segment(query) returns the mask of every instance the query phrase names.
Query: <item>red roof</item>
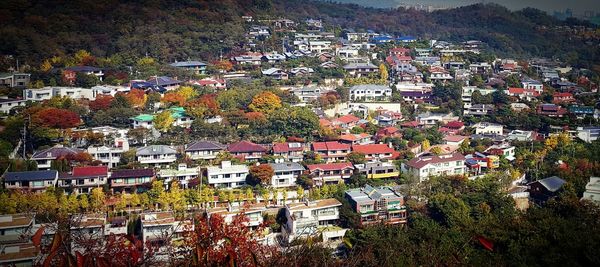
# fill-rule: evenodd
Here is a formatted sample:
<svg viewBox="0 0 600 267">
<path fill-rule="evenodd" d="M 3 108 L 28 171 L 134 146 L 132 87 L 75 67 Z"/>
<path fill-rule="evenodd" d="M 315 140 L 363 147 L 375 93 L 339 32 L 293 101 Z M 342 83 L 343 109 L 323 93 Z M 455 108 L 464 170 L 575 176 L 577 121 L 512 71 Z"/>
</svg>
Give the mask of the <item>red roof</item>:
<svg viewBox="0 0 600 267">
<path fill-rule="evenodd" d="M 347 124 L 354 122 L 358 122 L 361 119 L 351 114 L 349 114 L 340 117 L 336 119 L 334 119 L 335 122 Z"/>
<path fill-rule="evenodd" d="M 321 127 L 326 127 L 331 126 L 331 122 L 329 120 L 325 119 L 319 119 L 319 123 Z"/>
<path fill-rule="evenodd" d="M 337 170 L 341 170 L 350 168 L 352 169 L 354 168 L 351 162 L 343 162 L 341 163 L 337 163 L 317 164 L 307 165 L 308 171 L 312 172 L 316 170 L 328 171 Z"/>
<path fill-rule="evenodd" d="M 316 142 L 312 144 L 313 151 L 321 151 L 340 150 L 350 150 L 350 145 L 337 142 Z"/>
<path fill-rule="evenodd" d="M 385 144 L 369 144 L 365 145 L 356 145 L 352 146 L 353 151 L 358 152 L 365 154 L 379 154 L 390 153 L 394 153 L 395 151 L 394 149 Z"/>
<path fill-rule="evenodd" d="M 266 148 L 260 145 L 247 141 L 241 141 L 239 142 L 230 144 L 227 149 L 230 152 L 236 153 L 255 152 L 266 152 Z"/>
<path fill-rule="evenodd" d="M 459 129 L 463 127 L 464 127 L 464 123 L 460 121 L 450 121 L 444 126 L 451 129 Z"/>
<path fill-rule="evenodd" d="M 389 126 L 378 130 L 376 134 L 378 136 L 385 136 L 394 134 L 398 132 L 399 131 L 398 128 L 397 128 L 393 126 Z"/>
<path fill-rule="evenodd" d="M 72 176 L 77 177 L 81 177 L 100 176 L 107 176 L 108 172 L 108 167 L 106 166 L 85 166 L 83 167 L 74 167 L 72 171 Z"/>
<path fill-rule="evenodd" d="M 401 127 L 404 127 L 415 128 L 419 126 L 419 122 L 415 121 L 411 121 L 409 122 L 405 122 L 401 124 Z"/>
<path fill-rule="evenodd" d="M 344 134 L 339 137 L 339 140 L 349 141 L 352 142 L 361 139 L 370 137 L 370 135 L 366 133 L 363 133 L 359 134 Z"/>
<path fill-rule="evenodd" d="M 508 88 L 509 93 L 512 94 L 524 94 L 524 88 L 514 88 L 510 87 L 512 88 Z"/>
<path fill-rule="evenodd" d="M 574 96 L 570 93 L 566 92 L 562 93 L 563 92 L 558 92 L 553 94 L 553 97 L 566 98 L 570 98 Z"/>
<path fill-rule="evenodd" d="M 302 145 L 296 146 L 290 146 L 290 143 L 275 143 L 273 146 L 273 152 L 276 153 L 286 153 L 292 151 L 303 151 L 303 149 L 304 149 Z"/>
</svg>

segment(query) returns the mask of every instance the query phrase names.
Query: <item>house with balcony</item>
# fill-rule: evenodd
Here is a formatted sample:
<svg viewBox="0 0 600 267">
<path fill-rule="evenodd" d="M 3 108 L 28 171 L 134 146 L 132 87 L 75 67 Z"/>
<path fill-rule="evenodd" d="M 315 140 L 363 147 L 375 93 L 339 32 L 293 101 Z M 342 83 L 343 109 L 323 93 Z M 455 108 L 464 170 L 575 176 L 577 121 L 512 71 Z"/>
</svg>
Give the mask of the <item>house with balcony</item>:
<svg viewBox="0 0 600 267">
<path fill-rule="evenodd" d="M 316 142 L 312 144 L 312 151 L 317 154 L 321 156 L 321 158 L 327 162 L 344 161 L 347 155 L 347 154 L 351 152 L 351 145 L 338 142 L 329 141 L 325 142 Z"/>
<path fill-rule="evenodd" d="M 521 83 L 524 89 L 528 89 L 533 90 L 539 93 L 540 95 L 543 91 L 543 83 L 539 82 L 541 81 L 534 80 L 530 78 L 526 78 L 522 80 Z"/>
<path fill-rule="evenodd" d="M 396 166 L 391 162 L 372 161 L 362 164 L 355 164 L 356 171 L 360 174 L 364 175 L 368 179 L 391 179 L 399 177 L 400 173 Z"/>
<path fill-rule="evenodd" d="M 5 214 L 0 216 L 0 246 L 8 244 L 27 243 L 33 233 L 33 227 L 35 223 L 35 218 L 34 214 Z"/>
<path fill-rule="evenodd" d="M 40 248 L 32 243 L 10 243 L 0 247 L 0 266 L 35 266 L 34 263 L 39 256 L 40 254 Z"/>
<path fill-rule="evenodd" d="M 445 83 L 454 79 L 453 78 L 449 71 L 440 66 L 433 66 L 429 68 L 430 75 L 430 79 L 432 82 L 436 82 L 436 81 L 444 83 Z"/>
<path fill-rule="evenodd" d="M 522 141 L 530 142 L 536 139 L 537 133 L 533 131 L 515 130 L 513 130 L 507 134 L 507 140 Z"/>
<path fill-rule="evenodd" d="M 94 160 L 102 161 L 102 165 L 112 168 L 116 167 L 119 163 L 123 153 L 129 150 L 129 143 L 127 139 L 119 137 L 114 139 L 114 145 L 109 147 L 107 146 L 102 146 L 98 147 L 90 146 L 87 148 L 87 152 L 92 156 Z"/>
<path fill-rule="evenodd" d="M 554 104 L 542 104 L 537 107 L 537 114 L 544 116 L 551 117 L 563 117 L 566 113 L 567 115 L 567 110 L 564 108 L 558 105 Z"/>
<path fill-rule="evenodd" d="M 275 163 L 268 163 L 273 168 L 274 174 L 271 180 L 271 186 L 275 188 L 295 186 L 297 178 L 301 175 L 304 170 L 305 170 L 303 166 L 298 163 L 292 162 L 279 162 Z"/>
<path fill-rule="evenodd" d="M 554 104 L 569 103 L 574 102 L 575 100 L 572 93 L 564 92 L 556 92 L 552 95 L 553 99 L 552 101 Z"/>
<path fill-rule="evenodd" d="M 107 184 L 109 175 L 107 166 L 85 166 L 81 167 L 73 167 L 72 171 L 67 173 L 59 173 L 58 186 L 64 189 L 66 193 L 83 194 L 89 194 L 93 188 L 100 188 Z"/>
<path fill-rule="evenodd" d="M 388 186 L 374 187 L 367 185 L 365 187 L 347 190 L 344 195 L 356 213 L 360 214 L 360 224 L 365 225 L 380 223 L 391 224 L 407 224 L 407 209 L 405 203 L 404 196 L 397 192 L 391 187 Z"/>
<path fill-rule="evenodd" d="M 26 87 L 30 82 L 30 78 L 31 74 L 25 73 L 0 73 L 0 86 L 13 87 Z"/>
<path fill-rule="evenodd" d="M 262 71 L 262 75 L 269 77 L 275 80 L 287 80 L 289 76 L 288 77 L 288 73 L 278 68 L 270 68 Z"/>
<path fill-rule="evenodd" d="M 458 121 L 460 117 L 456 116 L 455 116 L 451 113 L 436 113 L 426 112 L 420 114 L 416 116 L 415 120 L 417 121 L 419 125 L 426 127 L 429 127 L 434 126 L 438 124 L 446 124 L 452 121 Z"/>
<path fill-rule="evenodd" d="M 126 193 L 143 192 L 150 188 L 152 182 L 155 178 L 155 173 L 154 169 L 126 169 L 122 170 L 113 170 L 109 178 L 110 187 L 114 193 L 120 192 L 122 193 Z"/>
<path fill-rule="evenodd" d="M 190 188 L 190 182 L 198 178 L 201 169 L 197 168 L 188 167 L 186 163 L 180 163 L 176 169 L 172 168 L 159 170 L 157 174 L 158 178 L 162 180 L 166 189 L 170 189 L 170 186 L 173 181 L 178 181 L 180 188 L 185 189 Z"/>
<path fill-rule="evenodd" d="M 215 159 L 218 154 L 226 150 L 226 146 L 217 142 L 213 141 L 196 141 L 185 146 L 185 153 L 188 158 L 195 160 L 210 160 Z"/>
<path fill-rule="evenodd" d="M 68 158 L 73 157 L 80 153 L 84 152 L 84 150 L 75 148 L 63 147 L 57 144 L 57 146 L 38 151 L 31 156 L 30 160 L 36 161 L 39 170 L 47 170 L 51 168 L 52 161 L 59 159 Z"/>
<path fill-rule="evenodd" d="M 352 151 L 364 154 L 367 160 L 391 160 L 397 158 L 398 154 L 391 145 L 385 144 L 367 144 L 363 145 L 352 145 Z"/>
<path fill-rule="evenodd" d="M 489 104 L 474 104 L 464 108 L 464 115 L 467 116 L 474 116 L 478 117 L 491 115 L 494 111 L 495 109 L 495 105 Z"/>
<path fill-rule="evenodd" d="M 207 210 L 207 215 L 210 220 L 213 216 L 217 215 L 223 218 L 225 223 L 229 224 L 233 222 L 233 220 L 243 212 L 244 216 L 248 218 L 248 222 L 244 223 L 252 230 L 257 229 L 263 222 L 263 214 L 267 209 L 264 204 L 260 203 L 255 204 L 240 206 L 233 206 L 230 204 L 224 207 L 223 206 L 211 208 Z"/>
<path fill-rule="evenodd" d="M 272 147 L 272 152 L 274 157 L 280 157 L 287 161 L 295 162 L 299 162 L 303 160 L 304 156 L 305 145 L 303 143 L 295 142 L 286 142 L 282 143 L 274 143 Z"/>
<path fill-rule="evenodd" d="M 479 122 L 472 126 L 475 130 L 475 134 L 478 135 L 502 135 L 503 133 L 504 126 L 500 124 L 485 122 Z"/>
<path fill-rule="evenodd" d="M 583 141 L 589 143 L 590 143 L 596 140 L 600 137 L 600 127 L 596 126 L 592 126 L 594 127 L 578 127 L 576 128 L 577 132 L 577 137 Z"/>
<path fill-rule="evenodd" d="M 193 60 L 195 61 L 184 61 L 171 63 L 170 66 L 191 71 L 196 74 L 205 74 L 207 66 L 208 65 L 204 62 L 198 61 Z"/>
<path fill-rule="evenodd" d="M 219 166 L 210 166 L 206 168 L 206 174 L 208 178 L 208 184 L 213 186 L 217 188 L 235 188 L 240 187 L 246 184 L 246 178 L 249 174 L 249 170 L 248 166 L 241 164 L 233 164 L 229 161 L 222 161 Z"/>
<path fill-rule="evenodd" d="M 350 95 L 350 99 L 356 100 L 375 101 L 383 101 L 387 100 L 391 97 L 392 91 L 391 87 L 380 85 L 371 84 L 367 85 L 358 85 L 352 86 L 349 90 Z"/>
<path fill-rule="evenodd" d="M 334 127 L 336 127 L 344 129 L 350 129 L 358 125 L 360 118 L 357 117 L 351 114 L 346 114 L 348 115 L 341 116 L 337 118 L 332 119 L 330 124 Z"/>
<path fill-rule="evenodd" d="M 140 224 L 142 239 L 142 243 L 149 243 L 159 249 L 155 253 L 156 259 L 166 259 L 168 251 L 168 245 L 174 244 L 174 242 L 183 240 L 185 232 L 194 231 L 194 225 L 191 219 L 180 220 L 176 219 L 174 213 L 170 211 L 162 211 L 158 212 L 154 212 L 144 213 L 140 215 Z"/>
<path fill-rule="evenodd" d="M 334 198 L 286 204 L 285 209 L 286 223 L 282 227 L 282 233 L 283 239 L 290 243 L 298 238 L 304 238 L 316 236 L 321 236 L 324 242 L 336 240 L 341 240 L 345 234 L 346 230 L 337 226 L 339 219 L 339 210 L 342 204 Z"/>
<path fill-rule="evenodd" d="M 50 187 L 54 187 L 57 185 L 58 177 L 58 172 L 54 170 L 40 170 L 38 171 L 12 172 L 6 172 L 4 175 L 4 188 L 11 190 L 18 190 L 33 191 L 35 192 L 40 191 L 44 191 Z"/>
<path fill-rule="evenodd" d="M 320 186 L 326 184 L 337 184 L 344 183 L 344 179 L 349 179 L 354 172 L 354 166 L 349 162 L 343 162 L 339 163 L 317 164 L 307 165 L 308 171 L 315 185 Z"/>
<path fill-rule="evenodd" d="M 507 89 L 507 95 L 517 97 L 522 100 L 532 101 L 539 97 L 542 94 L 534 89 L 516 88 L 512 87 Z"/>
<path fill-rule="evenodd" d="M 438 155 L 433 155 L 427 154 L 416 157 L 407 162 L 402 164 L 403 173 L 406 173 L 416 178 L 421 182 L 427 180 L 430 176 L 449 175 L 462 175 L 466 174 L 465 157 L 459 153 L 452 153 L 454 154 Z"/>
<path fill-rule="evenodd" d="M 163 167 L 175 162 L 177 159 L 177 152 L 175 149 L 165 145 L 150 145 L 152 146 L 147 146 L 136 149 L 136 159 L 139 163 L 157 167 Z"/>
<path fill-rule="evenodd" d="M 379 69 L 378 67 L 369 62 L 367 63 L 350 63 L 342 67 L 346 70 L 346 71 L 348 75 L 357 78 L 365 76 L 369 76 L 369 75 L 378 73 Z"/>
<path fill-rule="evenodd" d="M 312 86 L 306 86 L 297 88 L 291 90 L 292 93 L 299 98 L 301 102 L 305 102 L 306 103 L 317 100 L 326 90 L 320 87 Z"/>
<path fill-rule="evenodd" d="M 70 216 L 70 229 L 69 233 L 71 237 L 71 249 L 73 252 L 77 252 L 81 253 L 85 252 L 87 248 L 85 246 L 90 244 L 86 244 L 86 239 L 101 239 L 105 237 L 104 229 L 106 225 L 106 216 L 102 213 L 95 214 L 74 214 Z"/>
<path fill-rule="evenodd" d="M 6 97 L 0 96 L 0 115 L 7 114 L 14 108 L 19 106 L 24 107 L 26 104 L 26 100 L 20 99 L 10 99 Z"/>
<path fill-rule="evenodd" d="M 264 146 L 247 141 L 239 141 L 241 142 L 232 143 L 227 146 L 227 151 L 232 155 L 241 159 L 251 161 L 255 161 L 263 157 L 267 153 L 267 149 Z"/>
<path fill-rule="evenodd" d="M 339 142 L 352 145 L 358 145 L 371 144 L 373 143 L 371 134 L 365 133 L 361 133 L 359 134 L 344 134 L 340 135 L 339 140 Z"/>
</svg>

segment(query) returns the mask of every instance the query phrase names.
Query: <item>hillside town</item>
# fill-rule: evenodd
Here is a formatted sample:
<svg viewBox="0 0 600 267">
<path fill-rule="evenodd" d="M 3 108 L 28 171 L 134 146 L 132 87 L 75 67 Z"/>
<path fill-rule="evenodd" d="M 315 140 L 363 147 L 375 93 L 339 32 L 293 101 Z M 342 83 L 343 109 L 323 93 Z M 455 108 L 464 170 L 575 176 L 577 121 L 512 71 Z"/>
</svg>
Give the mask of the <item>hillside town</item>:
<svg viewBox="0 0 600 267">
<path fill-rule="evenodd" d="M 127 66 L 112 62 L 85 50 L 44 60 L 40 66 L 16 66 L 12 71 L 0 74 L 0 147 L 2 158 L 0 224 L 2 231 L 0 266 L 33 266 L 54 257 L 49 251 L 60 232 L 74 254 L 87 251 L 90 238 L 106 245 L 117 236 L 132 236 L 141 242 L 142 254 L 157 262 L 174 262 L 179 248 L 199 226 L 214 220 L 243 226 L 255 242 L 282 250 L 297 246 L 306 239 L 342 253 L 348 249 L 348 232 L 381 223 L 405 229 L 413 213 L 435 199 L 429 185 L 443 179 L 470 185 L 489 180 L 498 183 L 501 196 L 510 198 L 516 211 L 541 208 L 564 192 L 573 192 L 580 200 L 600 204 L 600 140 L 598 73 L 548 58 L 501 58 L 481 40 L 455 42 L 359 29 L 339 29 L 316 18 L 297 21 L 280 17 L 266 19 L 245 15 L 246 41 L 216 58 L 185 58 L 169 63 L 158 61 L 159 55 L 148 55 Z M 199 222 L 196 215 L 202 215 L 206 222 Z"/>
</svg>

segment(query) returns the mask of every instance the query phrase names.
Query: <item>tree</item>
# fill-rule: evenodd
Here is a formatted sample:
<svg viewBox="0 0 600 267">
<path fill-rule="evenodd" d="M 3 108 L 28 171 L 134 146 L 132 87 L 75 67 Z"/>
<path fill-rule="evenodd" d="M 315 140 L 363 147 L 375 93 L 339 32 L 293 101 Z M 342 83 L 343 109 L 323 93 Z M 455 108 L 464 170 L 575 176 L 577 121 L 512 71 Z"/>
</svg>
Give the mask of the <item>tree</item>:
<svg viewBox="0 0 600 267">
<path fill-rule="evenodd" d="M 353 164 L 363 164 L 366 162 L 366 158 L 364 153 L 358 152 L 352 152 L 348 154 L 347 155 L 347 159 Z"/>
<path fill-rule="evenodd" d="M 165 132 L 169 130 L 172 126 L 175 121 L 175 120 L 171 114 L 171 112 L 167 110 L 165 110 L 154 117 L 153 122 L 155 128 L 160 131 Z"/>
<path fill-rule="evenodd" d="M 274 171 L 270 164 L 261 164 L 257 166 L 252 166 L 250 169 L 250 179 L 256 184 L 258 184 L 267 185 L 271 183 L 271 180 L 274 174 Z"/>
<path fill-rule="evenodd" d="M 86 88 L 90 88 L 98 84 L 100 79 L 96 76 L 92 74 L 87 74 L 78 72 L 76 75 L 75 85 L 81 87 Z"/>
<path fill-rule="evenodd" d="M 89 102 L 89 107 L 91 111 L 108 110 L 111 106 L 111 104 L 114 99 L 115 98 L 110 95 L 98 95 L 95 100 Z"/>
<path fill-rule="evenodd" d="M 170 188 L 169 195 L 170 201 L 169 201 L 171 205 L 175 211 L 184 211 L 186 207 L 186 200 L 184 195 L 184 191 L 180 188 L 180 183 L 176 180 L 175 180 L 171 183 Z"/>
<path fill-rule="evenodd" d="M 425 151 L 430 148 L 431 145 L 430 144 L 429 140 L 426 139 L 422 141 L 421 147 L 422 151 Z"/>
<path fill-rule="evenodd" d="M 380 78 L 385 81 L 387 81 L 388 77 L 388 70 L 384 63 L 380 64 L 379 69 Z"/>
<path fill-rule="evenodd" d="M 434 154 L 434 155 L 438 155 L 442 154 L 443 151 L 442 150 L 439 146 L 434 146 L 436 147 L 431 148 L 430 152 Z"/>
<path fill-rule="evenodd" d="M 78 114 L 69 110 L 50 107 L 41 110 L 33 115 L 32 118 L 33 122 L 38 125 L 53 128 L 58 128 L 63 129 L 72 128 L 81 124 L 81 120 Z"/>
<path fill-rule="evenodd" d="M 168 106 L 176 105 L 177 106 L 183 106 L 186 101 L 186 99 L 183 95 L 178 93 L 179 92 L 169 92 L 165 94 L 161 100 L 161 102 L 166 104 Z"/>
<path fill-rule="evenodd" d="M 158 202 L 159 198 L 164 192 L 164 187 L 162 182 L 157 180 L 156 180 L 152 182 L 151 188 L 147 193 L 148 196 L 151 204 L 155 204 Z"/>
<path fill-rule="evenodd" d="M 256 111 L 264 113 L 269 114 L 283 106 L 279 97 L 273 93 L 265 91 L 255 96 L 249 106 L 248 106 L 251 111 Z"/>
<path fill-rule="evenodd" d="M 104 205 L 105 199 L 106 197 L 102 188 L 96 187 L 98 188 L 94 188 L 91 190 L 90 201 L 90 208 L 95 211 L 100 211 L 104 209 Z"/>
<path fill-rule="evenodd" d="M 357 126 L 353 127 L 350 131 L 350 133 L 355 134 L 359 134 L 364 133 L 364 129 L 363 128 L 359 126 Z"/>
<path fill-rule="evenodd" d="M 131 89 L 128 93 L 124 95 L 127 100 L 127 101 L 131 106 L 139 108 L 144 107 L 147 99 L 147 95 L 145 94 L 144 90 L 138 89 Z"/>
<path fill-rule="evenodd" d="M 198 94 L 198 93 L 193 87 L 189 86 L 182 86 L 177 90 L 177 94 L 181 95 L 185 100 L 189 100 L 195 98 Z"/>
</svg>

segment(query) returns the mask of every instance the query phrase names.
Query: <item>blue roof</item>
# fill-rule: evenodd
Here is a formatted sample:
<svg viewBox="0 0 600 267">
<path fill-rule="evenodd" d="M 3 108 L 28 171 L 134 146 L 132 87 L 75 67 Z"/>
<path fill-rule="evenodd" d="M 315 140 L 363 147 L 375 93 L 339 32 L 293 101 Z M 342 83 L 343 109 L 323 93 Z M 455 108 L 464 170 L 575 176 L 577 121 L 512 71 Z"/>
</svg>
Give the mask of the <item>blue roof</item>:
<svg viewBox="0 0 600 267">
<path fill-rule="evenodd" d="M 147 82 L 153 84 L 153 85 L 164 86 L 179 84 L 182 82 L 166 76 L 158 76 L 160 77 L 151 78 L 147 80 Z"/>
<path fill-rule="evenodd" d="M 15 172 L 9 172 L 5 174 L 4 178 L 6 182 L 21 181 L 34 181 L 53 180 L 57 177 L 58 173 L 56 170 L 43 170 L 41 171 L 37 171 Z"/>
<path fill-rule="evenodd" d="M 533 182 L 538 182 L 543 186 L 549 191 L 551 192 L 555 192 L 559 190 L 566 182 L 562 179 L 556 176 L 554 176 L 543 179 Z"/>
</svg>

